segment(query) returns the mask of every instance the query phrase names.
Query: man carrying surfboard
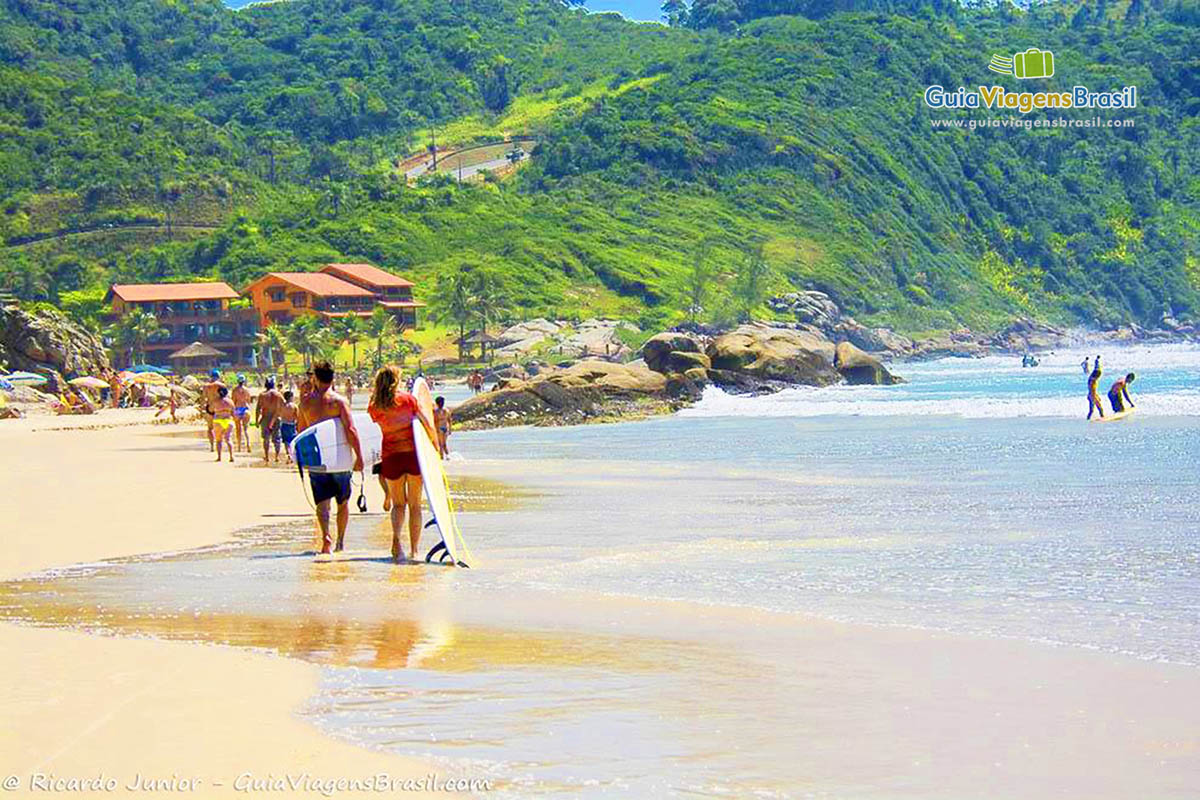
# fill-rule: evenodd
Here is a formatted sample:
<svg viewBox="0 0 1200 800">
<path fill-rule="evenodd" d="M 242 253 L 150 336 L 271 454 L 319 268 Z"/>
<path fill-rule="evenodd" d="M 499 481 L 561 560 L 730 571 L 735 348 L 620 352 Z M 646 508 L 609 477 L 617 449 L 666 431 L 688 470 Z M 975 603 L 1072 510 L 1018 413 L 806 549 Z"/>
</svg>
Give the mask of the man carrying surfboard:
<svg viewBox="0 0 1200 800">
<path fill-rule="evenodd" d="M 390 520 L 393 534 L 391 552 L 394 561 L 399 563 L 405 559 L 400 543 L 400 534 L 406 510 L 408 517 L 409 539 L 409 559 L 417 561 L 422 524 L 421 503 L 422 481 L 421 470 L 417 455 L 413 426 L 414 420 L 419 420 L 432 440 L 437 441 L 433 423 L 420 408 L 415 396 L 401 389 L 399 370 L 392 366 L 384 366 L 376 375 L 368 409 L 371 419 L 379 425 L 383 436 L 381 455 L 380 476 L 386 483 L 386 495 L 391 498 Z"/>
<path fill-rule="evenodd" d="M 352 418 L 349 402 L 332 389 L 334 378 L 334 369 L 328 361 L 318 361 L 311 367 L 311 391 L 302 394 L 298 409 L 298 426 L 301 431 L 326 419 L 340 419 L 347 440 L 355 454 L 354 471 L 362 471 L 364 464 L 359 437 Z M 329 510 L 331 501 L 337 499 L 337 537 L 335 550 L 343 550 L 345 533 L 349 518 L 349 501 L 351 494 L 351 472 L 331 472 L 321 473 L 309 472 L 309 478 L 316 510 L 316 516 L 322 537 L 322 554 L 330 553 L 332 544 L 329 528 Z"/>
<path fill-rule="evenodd" d="M 1128 385 L 1132 383 L 1136 376 L 1132 372 L 1127 374 L 1124 378 L 1119 379 L 1113 383 L 1108 392 L 1108 397 L 1114 413 L 1120 413 L 1126 411 L 1125 403 L 1128 403 L 1128 408 L 1132 410 L 1135 406 L 1130 397 L 1128 391 Z"/>
</svg>

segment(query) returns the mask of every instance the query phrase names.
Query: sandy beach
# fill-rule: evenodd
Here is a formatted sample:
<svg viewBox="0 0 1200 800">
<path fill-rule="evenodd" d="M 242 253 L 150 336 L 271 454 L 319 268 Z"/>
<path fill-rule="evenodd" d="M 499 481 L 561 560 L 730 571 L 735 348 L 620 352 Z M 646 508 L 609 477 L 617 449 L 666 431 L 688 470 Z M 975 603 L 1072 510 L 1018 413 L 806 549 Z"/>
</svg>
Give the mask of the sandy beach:
<svg viewBox="0 0 1200 800">
<path fill-rule="evenodd" d="M 246 796 L 237 787 L 238 777 L 342 779 L 387 774 L 399 779 L 420 778 L 432 772 L 429 764 L 336 742 L 293 714 L 317 687 L 318 668 L 303 662 L 232 648 L 94 635 L 0 624 L 0 678 L 7 687 L 0 702 L 0 772 L 20 778 L 21 788 L 9 796 L 28 794 L 35 773 L 63 779 L 114 778 L 123 787 L 142 779 L 196 782 L 192 797 Z M 305 512 L 295 473 L 250 466 L 260 459 L 246 458 L 242 464 L 213 464 L 194 424 L 147 425 L 151 411 L 107 410 L 94 417 L 64 418 L 36 417 L 3 423 L 0 435 L 6 466 L 0 499 L 8 520 L 9 537 L 0 560 L 0 575 L 6 579 L 45 569 L 123 556 L 199 547 L 228 540 L 238 529 L 263 521 L 263 514 Z M 102 788 L 95 796 L 113 796 Z M 317 790 L 298 795 L 322 796 Z"/>
</svg>

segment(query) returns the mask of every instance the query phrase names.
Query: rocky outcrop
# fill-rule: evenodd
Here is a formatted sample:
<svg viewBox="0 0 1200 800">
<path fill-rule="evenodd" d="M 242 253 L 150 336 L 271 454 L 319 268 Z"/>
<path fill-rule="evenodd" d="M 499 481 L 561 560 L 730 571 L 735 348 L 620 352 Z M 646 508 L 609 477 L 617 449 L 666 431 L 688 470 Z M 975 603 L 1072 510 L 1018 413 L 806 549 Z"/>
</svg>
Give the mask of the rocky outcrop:
<svg viewBox="0 0 1200 800">
<path fill-rule="evenodd" d="M 550 339 L 563 328 L 563 324 L 540 318 L 512 325 L 500 333 L 497 338 L 497 354 L 508 357 L 519 357 L 531 353 L 540 345 Z"/>
<path fill-rule="evenodd" d="M 585 358 L 602 357 L 614 359 L 625 359 L 631 355 L 630 349 L 619 337 L 618 330 L 624 328 L 636 332 L 637 328 L 629 322 L 592 319 L 580 323 L 571 334 L 561 338 L 555 352 L 575 358 Z"/>
<path fill-rule="evenodd" d="M 1066 345 L 1070 340 L 1069 334 L 1063 329 L 1029 319 L 1024 317 L 1011 324 L 993 336 L 987 343 L 991 348 L 1005 352 L 1021 354 L 1039 350 L 1047 350 Z"/>
<path fill-rule="evenodd" d="M 57 311 L 41 310 L 31 314 L 15 306 L 0 306 L 0 359 L 10 371 L 27 371 L 45 374 L 55 373 L 68 379 L 82 375 L 95 374 L 109 365 L 108 353 L 97 336 Z"/>
<path fill-rule="evenodd" d="M 834 366 L 847 384 L 856 385 L 893 385 L 904 381 L 893 375 L 885 368 L 879 360 L 863 351 L 850 342 L 841 342 L 835 347 Z"/>
<path fill-rule="evenodd" d="M 748 378 L 763 382 L 763 391 L 775 391 L 780 383 L 824 386 L 838 382 L 842 378 L 833 365 L 835 346 L 818 333 L 780 329 L 757 325 L 743 325 L 731 332 L 715 337 L 707 346 L 707 354 L 711 362 L 711 379 L 720 386 L 729 383 L 729 373 L 740 376 L 734 383 L 734 388 L 744 391 Z"/>
<path fill-rule="evenodd" d="M 702 343 L 698 337 L 688 333 L 676 332 L 664 332 L 651 337 L 642 347 L 642 358 L 649 369 L 662 373 L 684 372 L 694 367 L 711 368 L 711 362 L 707 355 L 702 352 Z"/>
<path fill-rule="evenodd" d="M 837 303 L 824 292 L 811 290 L 802 292 L 794 292 L 768 300 L 769 307 L 778 313 L 791 314 L 797 322 L 792 328 L 820 333 L 832 341 L 848 341 L 863 350 L 871 352 L 886 352 L 899 357 L 911 355 L 914 349 L 914 341 L 887 328 L 871 328 L 861 325 L 852 317 L 843 313 Z"/>
<path fill-rule="evenodd" d="M 674 411 L 699 397 L 700 388 L 684 376 L 667 376 L 642 366 L 614 363 L 598 359 L 589 359 L 560 370 L 546 371 L 530 380 L 506 379 L 497 390 L 471 398 L 454 409 L 455 424 L 468 429 L 520 425 L 562 425 L 624 419 Z"/>
</svg>

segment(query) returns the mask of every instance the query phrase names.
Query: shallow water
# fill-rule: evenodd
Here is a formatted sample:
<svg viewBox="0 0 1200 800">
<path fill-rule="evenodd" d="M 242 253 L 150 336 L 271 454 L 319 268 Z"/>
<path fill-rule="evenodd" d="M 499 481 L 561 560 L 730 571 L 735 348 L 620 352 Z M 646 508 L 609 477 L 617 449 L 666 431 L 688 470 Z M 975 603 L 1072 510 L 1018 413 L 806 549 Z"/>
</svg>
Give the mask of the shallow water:
<svg viewBox="0 0 1200 800">
<path fill-rule="evenodd" d="M 476 477 L 465 487 L 463 528 L 480 562 L 476 570 L 392 566 L 384 556 L 390 537 L 382 517 L 354 515 L 347 558 L 315 564 L 310 525 L 294 523 L 251 531 L 234 545 L 159 559 L 134 559 L 0 585 L 0 616 L 32 622 L 259 648 L 327 665 L 324 687 L 305 713 L 323 729 L 372 746 L 464 762 L 501 780 L 511 796 L 955 796 L 1010 779 L 977 765 L 979 750 L 960 742 L 960 708 L 993 714 L 993 706 L 933 683 L 948 699 L 924 696 L 945 659 L 905 632 L 915 628 L 979 637 L 982 642 L 1049 642 L 1064 646 L 1048 652 L 1108 654 L 1112 664 L 1160 661 L 1200 667 L 1200 405 L 1200 350 L 1171 346 L 1104 353 L 1109 371 L 1137 370 L 1135 417 L 1109 425 L 1081 421 L 1082 354 L 1062 353 L 1024 371 L 1010 359 L 950 360 L 898 367 L 912 383 L 887 389 L 842 387 L 750 399 L 712 395 L 680 416 L 632 424 L 458 434 L 451 441 L 461 468 Z M 1049 719 L 1038 751 L 1048 776 L 1077 756 L 1053 749 L 1069 735 Z M 882 626 L 873 645 L 805 621 L 810 617 Z M 1155 796 L 1183 796 L 1200 784 L 1200 766 L 1189 762 L 1183 782 L 1157 784 Z M 1093 790 L 1116 797 L 1148 786 L 1109 780 Z M 1079 795 L 1081 775 L 1104 775 L 1092 763 L 1067 785 Z M 920 733 L 906 731 L 905 714 L 922 720 Z M 883 671 L 880 651 L 898 653 Z"/>
</svg>

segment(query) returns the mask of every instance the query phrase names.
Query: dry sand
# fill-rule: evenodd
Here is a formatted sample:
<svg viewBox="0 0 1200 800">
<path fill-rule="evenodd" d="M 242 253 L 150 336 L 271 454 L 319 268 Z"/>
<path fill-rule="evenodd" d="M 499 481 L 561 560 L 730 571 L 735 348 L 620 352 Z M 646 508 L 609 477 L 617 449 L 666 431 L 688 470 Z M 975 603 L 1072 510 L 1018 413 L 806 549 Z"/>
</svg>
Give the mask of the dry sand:
<svg viewBox="0 0 1200 800">
<path fill-rule="evenodd" d="M 2 624 L 0 628 L 0 720 L 0 780 L 15 775 L 23 787 L 7 796 L 26 796 L 33 772 L 65 778 L 115 778 L 123 785 L 140 775 L 160 779 L 200 779 L 195 791 L 170 792 L 198 797 L 243 796 L 233 785 L 240 773 L 280 777 L 306 774 L 323 779 L 358 778 L 384 772 L 398 778 L 419 778 L 433 771 L 425 762 L 377 753 L 330 739 L 293 713 L 314 692 L 319 675 L 314 665 L 230 648 L 99 636 Z M 306 512 L 295 472 L 250 466 L 260 460 L 248 457 L 240 464 L 214 464 L 194 425 L 146 425 L 153 412 L 125 410 L 72 418 L 37 417 L 0 423 L 0 444 L 5 466 L 0 483 L 0 505 L 6 512 L 6 541 L 0 557 L 0 579 L 53 567 L 120 556 L 202 546 L 228 540 L 238 529 L 266 521 L 261 514 Z"/>
</svg>

